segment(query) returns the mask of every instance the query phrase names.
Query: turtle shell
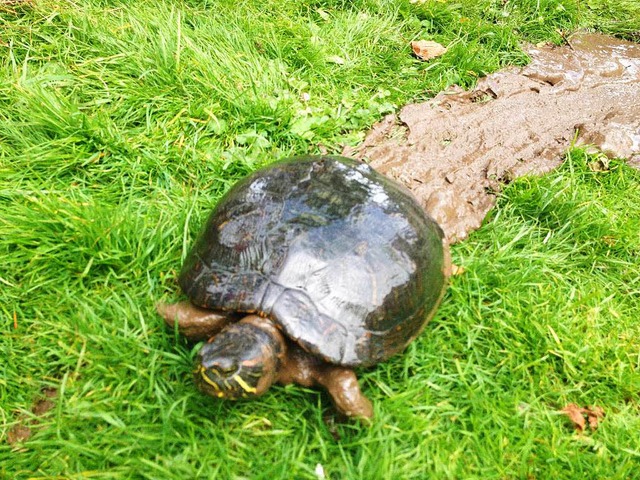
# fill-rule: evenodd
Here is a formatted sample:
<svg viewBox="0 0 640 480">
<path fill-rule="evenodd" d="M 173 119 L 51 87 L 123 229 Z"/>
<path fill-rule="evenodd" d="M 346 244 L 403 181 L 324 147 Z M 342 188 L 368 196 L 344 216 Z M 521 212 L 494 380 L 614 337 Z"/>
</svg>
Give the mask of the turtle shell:
<svg viewBox="0 0 640 480">
<path fill-rule="evenodd" d="M 332 363 L 351 366 L 375 364 L 402 350 L 421 330 L 438 306 L 446 284 L 447 255 L 443 247 L 443 232 L 405 189 L 362 162 L 336 156 L 305 156 L 271 164 L 234 185 L 217 204 L 187 257 L 179 278 L 179 284 L 194 304 L 204 308 L 257 313 L 271 318 L 290 338 L 308 351 Z"/>
</svg>

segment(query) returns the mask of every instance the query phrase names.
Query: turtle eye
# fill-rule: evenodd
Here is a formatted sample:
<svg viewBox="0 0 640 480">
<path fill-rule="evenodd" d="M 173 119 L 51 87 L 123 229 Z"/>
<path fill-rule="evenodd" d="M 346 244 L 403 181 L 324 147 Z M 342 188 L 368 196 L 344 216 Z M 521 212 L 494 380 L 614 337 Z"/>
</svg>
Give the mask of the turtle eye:
<svg viewBox="0 0 640 480">
<path fill-rule="evenodd" d="M 221 361 L 217 361 L 213 364 L 212 369 L 217 371 L 224 375 L 229 375 L 237 372 L 238 366 L 235 362 L 230 359 L 226 359 Z"/>
</svg>

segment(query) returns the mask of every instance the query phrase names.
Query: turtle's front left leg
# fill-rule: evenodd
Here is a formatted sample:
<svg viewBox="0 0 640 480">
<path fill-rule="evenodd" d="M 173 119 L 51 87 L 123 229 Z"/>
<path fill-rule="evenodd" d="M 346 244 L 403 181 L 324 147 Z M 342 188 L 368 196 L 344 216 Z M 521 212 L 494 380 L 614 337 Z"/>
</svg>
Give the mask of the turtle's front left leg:
<svg viewBox="0 0 640 480">
<path fill-rule="evenodd" d="M 350 417 L 355 417 L 360 419 L 369 420 L 373 417 L 373 408 L 370 400 L 362 394 L 355 372 L 350 368 L 331 365 L 327 364 L 322 370 L 317 377 L 317 383 L 325 388 L 331 396 L 338 411 Z"/>
<path fill-rule="evenodd" d="M 292 383 L 297 383 L 304 386 L 320 386 L 325 388 L 330 395 L 337 410 L 348 417 L 354 417 L 367 422 L 373 417 L 373 408 L 369 399 L 365 397 L 361 391 L 356 374 L 351 368 L 326 363 L 296 347 L 290 348 L 287 357 L 282 366 L 278 382 L 283 384 Z"/>
<path fill-rule="evenodd" d="M 238 320 L 238 314 L 200 308 L 187 301 L 174 304 L 168 304 L 160 303 L 156 305 L 156 309 L 159 315 L 163 317 L 168 327 L 173 328 L 177 324 L 179 332 L 191 341 L 207 340 L 217 334 L 228 324 Z"/>
</svg>

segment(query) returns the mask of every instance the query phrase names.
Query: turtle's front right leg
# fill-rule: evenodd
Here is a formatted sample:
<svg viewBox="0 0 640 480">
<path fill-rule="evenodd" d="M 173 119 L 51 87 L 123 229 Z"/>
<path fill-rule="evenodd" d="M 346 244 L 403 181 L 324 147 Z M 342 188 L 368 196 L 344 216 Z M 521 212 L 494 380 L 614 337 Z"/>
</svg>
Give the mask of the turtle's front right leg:
<svg viewBox="0 0 640 480">
<path fill-rule="evenodd" d="M 173 329 L 177 323 L 178 331 L 190 341 L 197 341 L 206 340 L 212 337 L 222 330 L 226 325 L 237 320 L 238 315 L 232 313 L 205 309 L 198 307 L 187 301 L 174 304 L 157 303 L 156 308 L 159 315 L 163 317 L 168 327 Z"/>
</svg>

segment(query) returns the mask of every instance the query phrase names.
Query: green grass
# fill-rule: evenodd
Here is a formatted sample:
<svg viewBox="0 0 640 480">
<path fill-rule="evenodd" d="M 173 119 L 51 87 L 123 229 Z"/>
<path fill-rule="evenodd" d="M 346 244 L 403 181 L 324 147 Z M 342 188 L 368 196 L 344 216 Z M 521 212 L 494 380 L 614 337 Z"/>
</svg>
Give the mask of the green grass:
<svg viewBox="0 0 640 480">
<path fill-rule="evenodd" d="M 365 392 L 374 401 L 377 418 L 373 427 L 326 424 L 332 408 L 325 394 L 297 387 L 279 387 L 252 403 L 220 403 L 197 394 L 190 379 L 192 350 L 163 327 L 152 306 L 160 298 L 177 298 L 176 270 L 209 208 L 238 179 L 263 164 L 294 153 L 340 152 L 343 144 L 356 145 L 373 122 L 407 102 L 427 98 L 453 82 L 468 87 L 480 76 L 506 65 L 526 63 L 519 41 L 562 41 L 561 33 L 588 26 L 636 40 L 640 31 L 640 5 L 634 1 L 429 1 L 414 4 L 400 0 L 320 1 L 34 1 L 0 5 L 0 392 L 0 478 L 312 478 L 319 462 L 329 478 L 636 478 L 640 467 L 640 359 L 638 353 L 640 306 L 640 174 L 615 161 L 605 173 L 590 170 L 591 157 L 575 149 L 562 169 L 544 178 L 523 179 L 508 187 L 486 225 L 453 251 L 454 260 L 467 270 L 454 280 L 436 319 L 406 353 L 361 374 Z M 23 444 L 7 445 L 7 434 L 49 386 L 60 391 L 55 408 L 37 420 L 31 439 Z M 602 406 L 607 415 L 598 431 L 577 435 L 559 410 L 570 402 Z M 447 55 L 424 64 L 410 56 L 409 40 L 431 37 L 450 47 Z"/>
</svg>

